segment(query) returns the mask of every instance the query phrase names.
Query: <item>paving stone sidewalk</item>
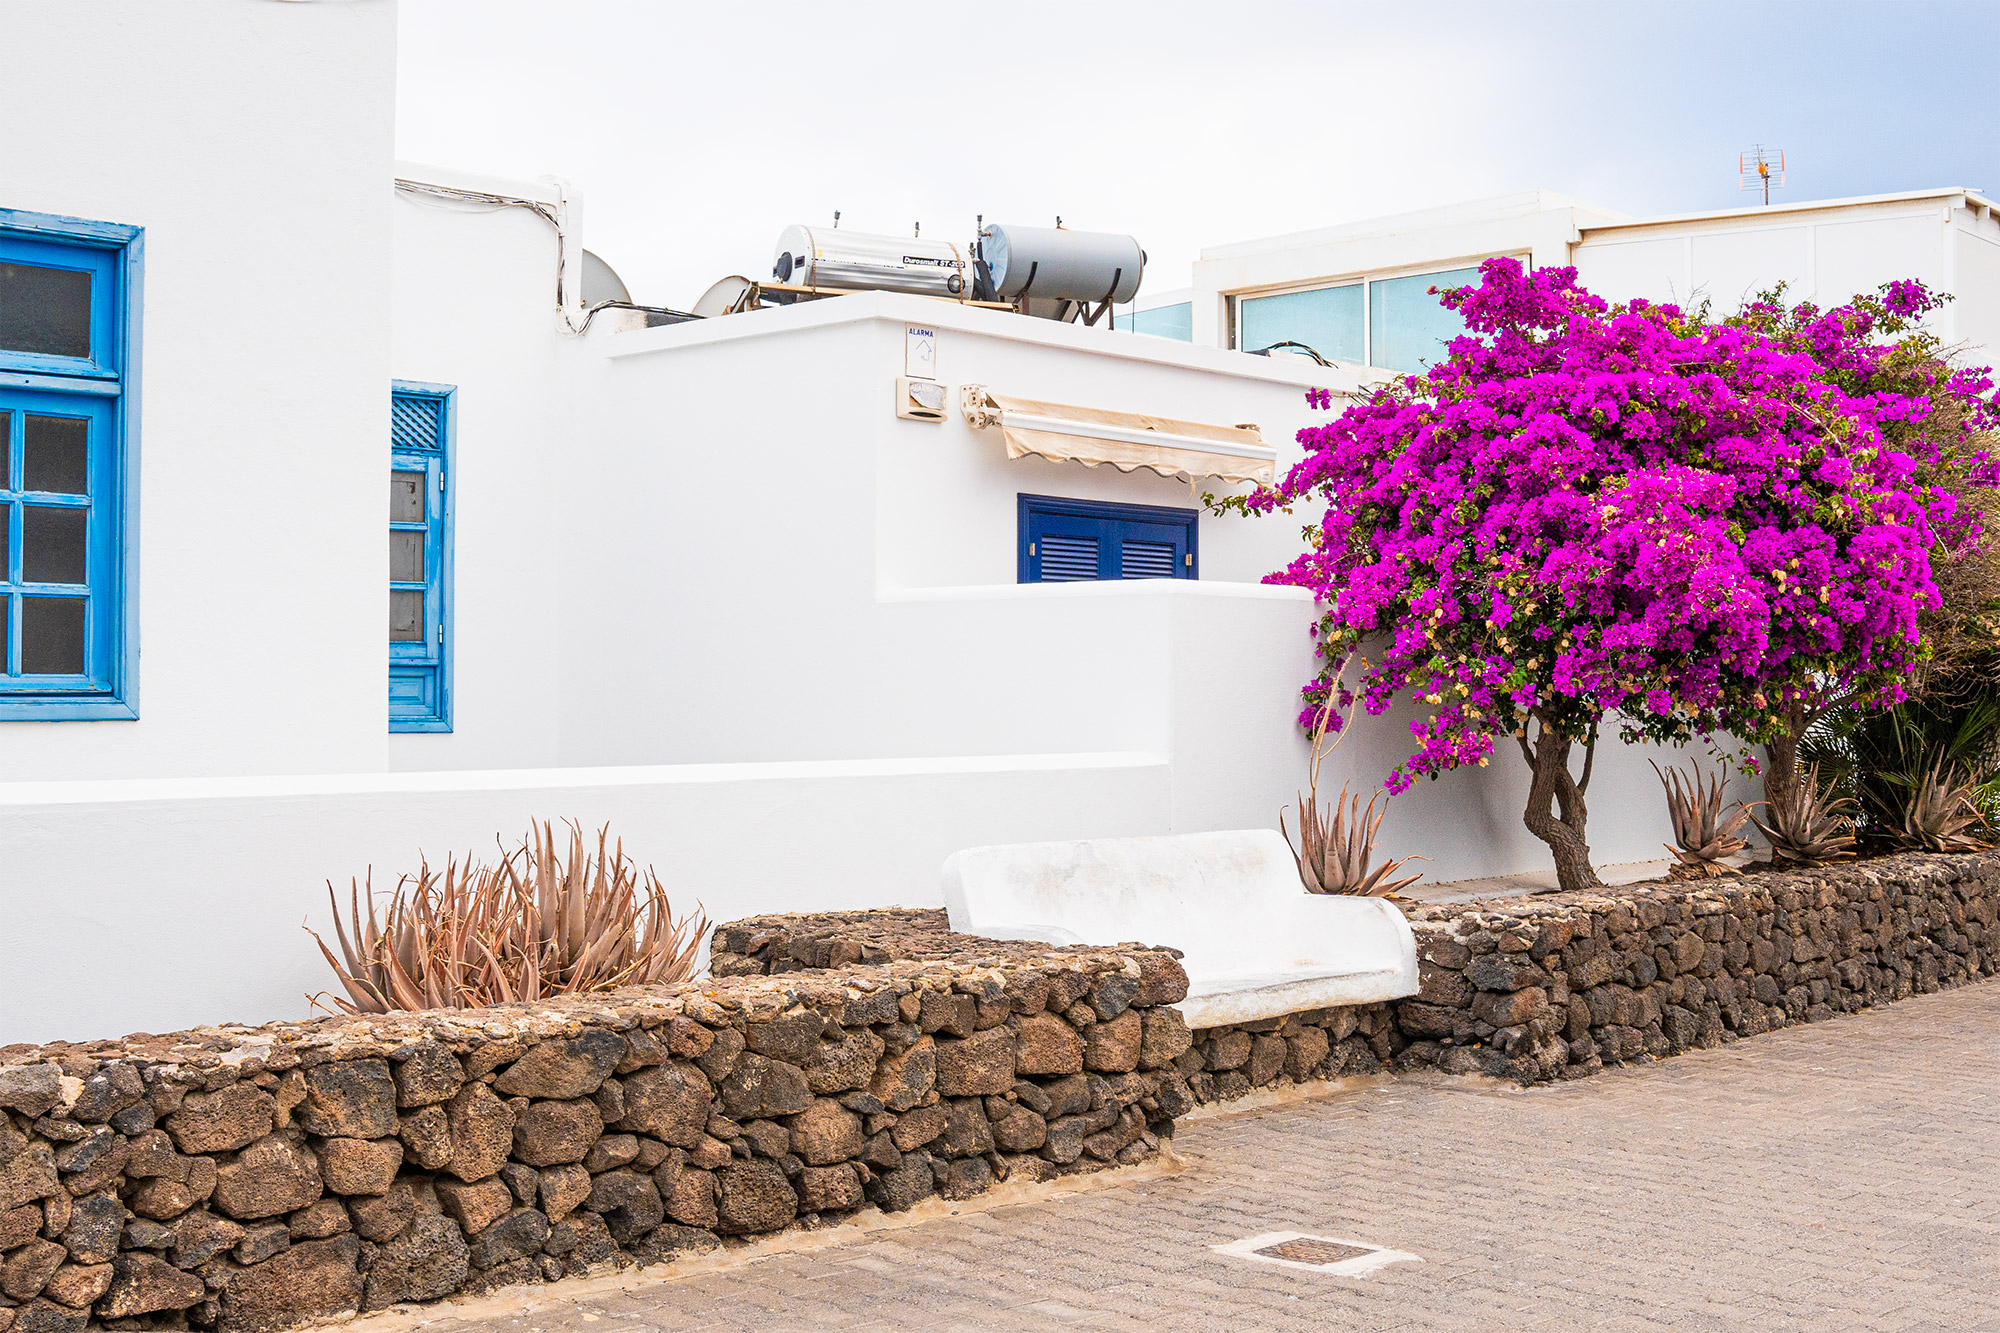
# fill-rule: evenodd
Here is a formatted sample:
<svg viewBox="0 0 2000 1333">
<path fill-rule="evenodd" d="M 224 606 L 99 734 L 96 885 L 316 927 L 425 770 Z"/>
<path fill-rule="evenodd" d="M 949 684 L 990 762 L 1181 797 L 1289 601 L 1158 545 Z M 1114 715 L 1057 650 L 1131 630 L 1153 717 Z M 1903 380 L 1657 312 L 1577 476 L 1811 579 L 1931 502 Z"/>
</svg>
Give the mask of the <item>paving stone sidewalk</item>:
<svg viewBox="0 0 2000 1333">
<path fill-rule="evenodd" d="M 467 1319 L 448 1307 L 424 1312 L 425 1333 L 624 1333 L 628 1330 L 1144 1330 L 1628 1330 L 2000 1330 L 2000 984 L 1991 982 L 1526 1093 L 1473 1079 L 1410 1078 L 1186 1124 L 1177 1142 L 1191 1169 L 1176 1175 L 867 1234 L 829 1248 L 573 1298 L 545 1288 L 528 1314 Z M 1357 1280 L 1218 1256 L 1210 1247 L 1270 1231 L 1299 1231 L 1393 1247 L 1422 1256 Z"/>
</svg>

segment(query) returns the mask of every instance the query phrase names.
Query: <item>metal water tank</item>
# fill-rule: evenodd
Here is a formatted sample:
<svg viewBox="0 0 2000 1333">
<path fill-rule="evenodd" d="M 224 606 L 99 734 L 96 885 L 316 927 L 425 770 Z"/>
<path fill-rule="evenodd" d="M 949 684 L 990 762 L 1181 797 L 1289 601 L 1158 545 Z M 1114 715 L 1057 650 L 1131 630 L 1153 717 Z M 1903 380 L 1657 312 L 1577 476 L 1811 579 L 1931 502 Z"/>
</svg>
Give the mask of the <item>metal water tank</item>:
<svg viewBox="0 0 2000 1333">
<path fill-rule="evenodd" d="M 1127 303 L 1137 295 L 1147 257 L 1133 236 L 992 223 L 980 231 L 981 251 L 999 298 L 1011 300 L 1024 296 L 1060 300 Z"/>
<path fill-rule="evenodd" d="M 884 236 L 844 229 L 793 225 L 780 234 L 771 275 L 779 283 L 818 289 L 899 291 L 924 295 L 958 297 L 966 292 L 968 260 L 961 246 L 945 241 Z"/>
</svg>

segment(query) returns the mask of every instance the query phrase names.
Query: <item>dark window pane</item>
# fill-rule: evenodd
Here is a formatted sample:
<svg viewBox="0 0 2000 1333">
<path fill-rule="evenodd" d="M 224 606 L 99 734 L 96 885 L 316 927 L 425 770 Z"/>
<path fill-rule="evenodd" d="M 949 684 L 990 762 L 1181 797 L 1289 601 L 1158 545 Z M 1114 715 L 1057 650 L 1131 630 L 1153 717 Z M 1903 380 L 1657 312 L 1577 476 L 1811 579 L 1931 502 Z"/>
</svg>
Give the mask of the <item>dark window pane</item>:
<svg viewBox="0 0 2000 1333">
<path fill-rule="evenodd" d="M 421 531 L 392 530 L 390 534 L 391 550 L 391 564 L 390 577 L 393 582 L 425 582 L 425 533 Z"/>
<path fill-rule="evenodd" d="M 22 582 L 81 584 L 86 582 L 86 538 L 88 514 L 86 509 L 23 505 Z"/>
<path fill-rule="evenodd" d="M 56 356 L 89 357 L 92 275 L 88 272 L 0 262 L 0 349 Z"/>
<path fill-rule="evenodd" d="M 424 500 L 426 491 L 427 475 L 423 472 L 393 471 L 391 490 L 391 522 L 424 522 L 426 517 Z"/>
<path fill-rule="evenodd" d="M 21 602 L 21 653 L 23 674 L 82 674 L 84 670 L 84 647 L 86 600 L 82 598 L 56 598 L 22 597 Z"/>
<path fill-rule="evenodd" d="M 0 595 L 0 676 L 8 675 L 9 647 L 11 636 L 11 620 L 10 603 L 12 599 L 4 595 Z"/>
<path fill-rule="evenodd" d="M 0 503 L 0 583 L 12 582 L 11 532 L 13 512 L 13 505 Z"/>
<path fill-rule="evenodd" d="M 83 418 L 25 415 L 24 420 L 24 485 L 27 490 L 84 495 L 88 490 L 88 420 Z"/>
<path fill-rule="evenodd" d="M 424 615 L 424 594 L 418 591 L 392 590 L 390 594 L 391 604 L 390 629 L 390 642 L 422 642 L 425 638 Z"/>
</svg>

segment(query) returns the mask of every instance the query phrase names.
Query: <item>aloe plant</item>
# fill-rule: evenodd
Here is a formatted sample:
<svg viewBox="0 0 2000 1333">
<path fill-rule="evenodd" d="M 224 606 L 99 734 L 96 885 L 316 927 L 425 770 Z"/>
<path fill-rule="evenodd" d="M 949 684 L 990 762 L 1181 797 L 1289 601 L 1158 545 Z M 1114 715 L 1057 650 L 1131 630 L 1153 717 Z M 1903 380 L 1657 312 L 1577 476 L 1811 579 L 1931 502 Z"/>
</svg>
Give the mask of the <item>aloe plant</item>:
<svg viewBox="0 0 2000 1333">
<path fill-rule="evenodd" d="M 1853 856 L 1854 842 L 1852 818 L 1854 803 L 1849 797 L 1832 798 L 1820 788 L 1817 763 L 1807 767 L 1800 782 L 1765 803 L 1769 824 L 1752 813 L 1751 820 L 1772 846 L 1773 860 L 1811 867 Z"/>
<path fill-rule="evenodd" d="M 1724 777 L 1719 772 L 1705 780 L 1699 770 L 1691 768 L 1687 774 L 1676 768 L 1663 769 L 1654 761 L 1653 766 L 1665 789 L 1675 842 L 1668 847 L 1676 859 L 1675 873 L 1685 877 L 1719 877 L 1737 872 L 1722 859 L 1744 850 L 1748 842 L 1737 833 L 1751 816 L 1750 807 L 1738 802 L 1732 812 L 1726 811 L 1723 798 Z"/>
<path fill-rule="evenodd" d="M 676 917 L 654 871 L 641 873 L 602 829 L 593 856 L 579 827 L 571 826 L 567 857 L 560 853 L 551 826 L 545 822 L 494 867 L 448 860 L 441 875 L 424 862 L 415 876 L 402 877 L 378 919 L 374 892 L 354 883 L 346 922 L 328 884 L 340 957 L 308 928 L 348 995 L 332 1002 L 348 1014 L 443 1008 L 470 1008 L 648 983 L 670 983 L 690 979 L 707 924 L 706 915 Z"/>
<path fill-rule="evenodd" d="M 1377 831 L 1386 811 L 1376 812 L 1380 791 L 1370 796 L 1364 809 L 1359 794 L 1351 796 L 1346 783 L 1330 814 L 1322 810 L 1318 790 L 1321 763 L 1328 750 L 1327 735 L 1332 714 L 1333 694 L 1332 690 L 1312 729 L 1307 793 L 1298 796 L 1300 831 L 1296 846 L 1281 814 L 1280 827 L 1291 849 L 1304 887 L 1309 893 L 1388 897 L 1420 879 L 1421 873 L 1391 881 L 1398 869 L 1409 861 L 1428 859 L 1417 856 L 1401 857 L 1371 868 Z"/>
<path fill-rule="evenodd" d="M 1891 841 L 1906 849 L 1948 852 L 1978 850 L 1987 844 L 1972 832 L 1983 828 L 1985 820 L 1976 798 L 1978 783 L 1963 777 L 1955 766 L 1946 767 L 1941 757 L 1910 786 L 1896 822 L 1888 828 Z"/>
</svg>

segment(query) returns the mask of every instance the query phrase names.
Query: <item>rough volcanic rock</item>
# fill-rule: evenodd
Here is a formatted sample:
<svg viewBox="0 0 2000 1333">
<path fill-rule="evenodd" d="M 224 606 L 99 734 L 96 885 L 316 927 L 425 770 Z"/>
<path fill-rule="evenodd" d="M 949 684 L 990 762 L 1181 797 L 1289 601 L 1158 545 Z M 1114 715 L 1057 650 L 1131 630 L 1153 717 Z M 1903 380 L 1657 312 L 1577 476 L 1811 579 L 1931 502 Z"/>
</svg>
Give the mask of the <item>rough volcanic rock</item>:
<svg viewBox="0 0 2000 1333">
<path fill-rule="evenodd" d="M 448 1046 L 436 1041 L 424 1041 L 415 1044 L 408 1057 L 395 1064 L 392 1069 L 399 1106 L 405 1108 L 423 1107 L 448 1101 L 466 1081 L 463 1066 Z"/>
<path fill-rule="evenodd" d="M 747 1051 L 737 1059 L 730 1073 L 718 1082 L 717 1089 L 725 1113 L 736 1119 L 785 1115 L 803 1110 L 813 1099 L 802 1070 L 796 1066 Z"/>
<path fill-rule="evenodd" d="M 387 1062 L 380 1060 L 350 1060 L 323 1064 L 306 1072 L 306 1097 L 296 1111 L 297 1122 L 312 1134 L 372 1140 L 393 1135 L 397 1128 L 397 1090 Z"/>
<path fill-rule="evenodd" d="M 622 1080 L 624 1115 L 617 1127 L 630 1132 L 646 1135 L 671 1145 L 690 1147 L 704 1135 L 713 1100 L 710 1082 L 697 1067 L 680 1061 L 670 1061 L 632 1073 Z"/>
<path fill-rule="evenodd" d="M 469 1266 L 469 1250 L 457 1224 L 445 1216 L 429 1215 L 417 1219 L 403 1235 L 379 1249 L 368 1271 L 362 1309 L 373 1310 L 404 1302 L 438 1299 L 456 1292 L 465 1283 Z"/>
<path fill-rule="evenodd" d="M 861 1118 L 832 1099 L 820 1098 L 790 1120 L 789 1148 L 811 1166 L 824 1166 L 848 1160 L 861 1154 L 865 1141 Z"/>
<path fill-rule="evenodd" d="M 323 1186 L 315 1155 L 283 1135 L 273 1134 L 252 1143 L 233 1160 L 218 1168 L 213 1202 L 219 1210 L 238 1220 L 262 1218 L 299 1209 L 321 1198 Z"/>
<path fill-rule="evenodd" d="M 258 1265 L 230 1270 L 221 1280 L 219 1329 L 224 1333 L 262 1333 L 298 1324 L 322 1321 L 358 1310 L 364 1284 L 357 1265 L 361 1242 L 352 1234 L 298 1245 Z"/>
<path fill-rule="evenodd" d="M 625 1039 L 617 1033 L 593 1028 L 568 1041 L 542 1041 L 502 1072 L 493 1087 L 503 1095 L 555 1100 L 565 1100 L 589 1096 L 609 1076 L 626 1051 Z"/>
<path fill-rule="evenodd" d="M 445 1169 L 465 1182 L 479 1181 L 496 1174 L 507 1161 L 512 1150 L 514 1112 L 483 1083 L 470 1083 L 448 1102 L 447 1110 L 452 1156 Z"/>
<path fill-rule="evenodd" d="M 1006 1092 L 1015 1082 L 1016 1044 L 1014 1032 L 1005 1027 L 994 1027 L 963 1038 L 944 1038 L 936 1042 L 936 1086 L 941 1095 L 964 1096 Z"/>
<path fill-rule="evenodd" d="M 165 1130 L 181 1153 L 212 1153 L 241 1149 L 272 1132 L 277 1105 L 271 1095 L 248 1083 L 236 1083 L 212 1093 L 193 1093 L 184 1098 L 179 1108 L 163 1120 Z"/>
<path fill-rule="evenodd" d="M 780 1167 L 768 1159 L 735 1160 L 719 1172 L 721 1195 L 717 1229 L 726 1234 L 751 1234 L 778 1230 L 790 1223 L 797 1213 L 798 1198 Z"/>
<path fill-rule="evenodd" d="M 515 1119 L 513 1133 L 513 1158 L 532 1166 L 544 1166 L 581 1161 L 604 1132 L 603 1118 L 595 1102 L 586 1097 L 572 1100 L 533 1102 Z"/>
<path fill-rule="evenodd" d="M 403 1147 L 395 1139 L 369 1140 L 330 1138 L 319 1143 L 316 1154 L 325 1188 L 333 1193 L 350 1196 L 368 1196 L 385 1194 L 395 1179 L 403 1161 Z"/>
</svg>

